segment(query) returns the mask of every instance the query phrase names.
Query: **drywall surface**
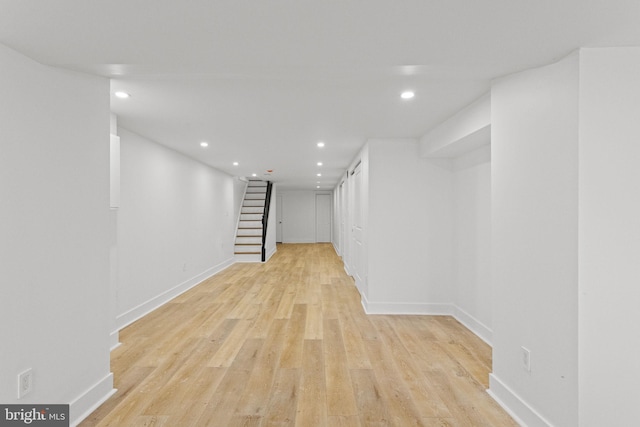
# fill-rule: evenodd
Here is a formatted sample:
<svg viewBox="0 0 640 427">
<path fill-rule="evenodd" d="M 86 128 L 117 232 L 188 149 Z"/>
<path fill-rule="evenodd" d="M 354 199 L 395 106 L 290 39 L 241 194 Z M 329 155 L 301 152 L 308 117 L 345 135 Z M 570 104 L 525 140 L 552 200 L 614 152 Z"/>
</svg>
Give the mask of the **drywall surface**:
<svg viewBox="0 0 640 427">
<path fill-rule="evenodd" d="M 579 239 L 580 262 L 579 313 L 580 426 L 591 427 L 606 425 L 637 425 L 640 396 L 637 390 L 637 381 L 640 376 L 638 357 L 640 353 L 640 336 L 635 332 L 640 320 L 638 305 L 640 298 L 640 180 L 640 77 L 640 48 L 582 49 L 580 55 L 580 214 Z"/>
<path fill-rule="evenodd" d="M 278 194 L 282 195 L 282 225 L 283 243 L 311 243 L 315 242 L 315 193 L 311 191 L 301 191 L 282 191 Z"/>
<path fill-rule="evenodd" d="M 369 152 L 368 177 L 368 223 L 366 246 L 368 273 L 368 290 L 367 301 L 370 312 L 431 313 L 440 311 L 452 302 L 452 190 L 452 177 L 448 161 L 421 159 L 417 156 L 417 141 L 412 139 L 379 139 L 368 141 Z"/>
<path fill-rule="evenodd" d="M 502 401 L 516 401 L 528 410 L 528 416 L 522 418 L 529 426 L 544 425 L 577 426 L 578 416 L 578 341 L 578 306 L 577 302 L 578 278 L 578 60 L 575 54 L 557 63 L 510 76 L 493 83 L 492 91 L 492 269 L 493 291 L 493 369 L 491 389 Z M 524 368 L 522 346 L 530 350 L 530 372 Z"/>
<path fill-rule="evenodd" d="M 245 183 L 224 173 L 200 163 L 120 127 L 121 149 L 121 206 L 118 213 L 118 298 L 119 326 L 122 327 L 183 291 L 231 264 L 233 260 L 234 237 L 238 210 L 241 203 L 241 189 Z"/>
<path fill-rule="evenodd" d="M 266 257 L 267 261 L 277 250 L 276 237 L 277 209 L 277 185 L 273 183 L 270 204 L 270 211 L 267 226 L 267 232 L 265 244 Z"/>
<path fill-rule="evenodd" d="M 491 105 L 490 92 L 479 98 L 430 131 L 421 138 L 418 147 L 420 157 L 455 157 L 489 144 L 491 117 Z"/>
<path fill-rule="evenodd" d="M 461 312 L 456 315 L 487 341 L 491 342 L 492 318 L 491 245 L 491 149 L 488 145 L 453 159 L 453 181 L 454 209 L 455 215 L 453 260 L 454 264 L 454 303 Z"/>
<path fill-rule="evenodd" d="M 3 148 L 0 157 L 0 202 L 2 206 L 2 220 L 0 224 L 0 335 L 3 341 L 0 356 L 0 403 L 70 403 L 72 422 L 112 391 L 113 383 L 109 365 L 109 241 L 111 234 L 109 212 L 109 82 L 104 79 L 42 66 L 0 44 L 0 140 Z M 17 401 L 17 374 L 29 368 L 33 369 L 33 391 Z"/>
<path fill-rule="evenodd" d="M 316 194 L 332 194 L 331 192 L 323 191 L 286 190 L 277 192 L 282 196 L 282 233 L 283 243 L 316 243 Z"/>
</svg>

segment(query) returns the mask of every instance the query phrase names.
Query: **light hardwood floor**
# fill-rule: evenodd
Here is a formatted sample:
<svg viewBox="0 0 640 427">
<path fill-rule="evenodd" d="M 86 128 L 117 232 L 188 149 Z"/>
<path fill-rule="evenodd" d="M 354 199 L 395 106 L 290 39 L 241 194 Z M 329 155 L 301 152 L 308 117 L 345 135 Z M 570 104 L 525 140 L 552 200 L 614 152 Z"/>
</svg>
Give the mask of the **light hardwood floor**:
<svg viewBox="0 0 640 427">
<path fill-rule="evenodd" d="M 407 316 L 365 315 L 353 280 L 345 274 L 342 263 L 330 244 L 284 244 L 267 264 L 236 264 L 195 287 L 121 331 L 121 346 L 112 352 L 112 367 L 118 392 L 85 420 L 80 426 L 171 426 L 306 426 L 312 427 L 369 426 L 518 426 L 486 393 L 491 365 L 491 348 L 453 319 L 446 316 Z"/>
</svg>

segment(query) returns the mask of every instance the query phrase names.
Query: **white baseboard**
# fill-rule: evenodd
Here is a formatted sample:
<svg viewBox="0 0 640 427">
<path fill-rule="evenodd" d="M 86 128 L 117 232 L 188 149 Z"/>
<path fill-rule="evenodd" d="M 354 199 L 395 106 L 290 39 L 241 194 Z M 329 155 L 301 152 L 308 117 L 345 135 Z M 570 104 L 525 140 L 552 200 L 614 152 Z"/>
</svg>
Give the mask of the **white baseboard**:
<svg viewBox="0 0 640 427">
<path fill-rule="evenodd" d="M 147 314 L 156 309 L 210 277 L 222 271 L 234 263 L 234 259 L 232 258 L 206 270 L 202 273 L 158 295 L 120 315 L 116 319 L 118 330 L 123 328 L 143 317 Z"/>
<path fill-rule="evenodd" d="M 520 426 L 525 427 L 552 427 L 552 424 L 545 419 L 536 411 L 532 408 L 519 396 L 507 386 L 497 377 L 492 373 L 489 378 L 490 382 L 490 387 L 487 392 L 505 411 L 509 413 Z"/>
<path fill-rule="evenodd" d="M 269 250 L 266 254 L 266 257 L 265 262 L 269 260 L 277 251 L 277 245 L 274 246 L 274 247 Z"/>
<path fill-rule="evenodd" d="M 343 265 L 345 272 L 347 275 L 352 277 L 352 273 L 351 275 L 348 265 L 344 262 L 343 261 Z"/>
<path fill-rule="evenodd" d="M 459 307 L 453 304 L 453 316 L 468 329 L 490 346 L 492 346 L 492 329 L 491 329 Z"/>
<path fill-rule="evenodd" d="M 80 396 L 70 403 L 70 426 L 75 427 L 117 391 L 117 390 L 113 388 L 113 374 L 110 373 Z"/>
<path fill-rule="evenodd" d="M 119 341 L 119 331 L 117 330 L 110 333 L 110 351 L 112 351 L 121 345 Z"/>
<path fill-rule="evenodd" d="M 474 317 L 454 304 L 442 303 L 408 303 L 386 302 L 369 302 L 364 293 L 360 292 L 362 305 L 366 314 L 411 315 L 449 315 L 453 317 L 490 346 L 492 345 L 492 330 Z M 553 426 L 494 375 L 490 373 L 490 387 L 486 392 L 511 415 L 517 423 L 523 427 L 551 427 Z"/>
<path fill-rule="evenodd" d="M 335 243 L 336 242 L 332 242 L 332 247 L 333 245 L 334 250 L 339 257 L 341 257 L 341 254 L 338 248 Z"/>
<path fill-rule="evenodd" d="M 299 238 L 291 238 L 287 239 L 283 239 L 282 243 L 287 244 L 314 244 L 316 243 L 315 239 Z"/>
<path fill-rule="evenodd" d="M 366 314 L 378 314 L 401 315 L 453 315 L 453 306 L 450 304 L 428 303 L 407 303 L 385 302 L 371 302 L 367 301 L 366 296 L 361 293 L 361 301 Z"/>
<path fill-rule="evenodd" d="M 364 294 L 360 291 L 362 305 L 366 314 L 411 315 L 448 315 L 452 316 L 482 340 L 491 346 L 492 334 L 492 330 L 469 314 L 454 304 L 442 303 L 411 303 L 369 302 Z"/>
<path fill-rule="evenodd" d="M 259 254 L 235 254 L 234 257 L 234 263 L 261 263 L 261 254 L 257 253 Z"/>
</svg>

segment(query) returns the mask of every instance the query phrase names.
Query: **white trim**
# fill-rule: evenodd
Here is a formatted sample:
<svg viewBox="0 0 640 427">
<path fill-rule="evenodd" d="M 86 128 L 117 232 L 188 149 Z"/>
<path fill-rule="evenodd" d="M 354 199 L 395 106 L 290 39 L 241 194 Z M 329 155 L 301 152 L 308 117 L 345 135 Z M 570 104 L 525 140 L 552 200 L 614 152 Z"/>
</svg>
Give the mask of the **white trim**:
<svg viewBox="0 0 640 427">
<path fill-rule="evenodd" d="M 365 298 L 364 286 L 365 284 L 363 280 L 358 278 L 356 274 L 352 274 L 354 275 L 351 275 L 354 281 L 356 287 L 358 291 L 362 298 Z M 364 300 L 363 301 L 363 305 L 366 301 L 368 304 L 368 301 Z"/>
<path fill-rule="evenodd" d="M 235 254 L 234 257 L 234 262 L 237 263 L 261 263 L 261 256 L 260 252 L 255 254 Z"/>
<path fill-rule="evenodd" d="M 468 329 L 490 346 L 492 346 L 492 329 L 488 327 L 478 320 L 456 305 L 453 305 L 453 316 Z"/>
<path fill-rule="evenodd" d="M 345 271 L 348 276 L 352 277 L 354 276 L 350 273 L 350 269 L 349 266 L 346 261 L 348 261 L 344 258 L 342 259 L 343 263 L 343 266 Z"/>
<path fill-rule="evenodd" d="M 361 292 L 361 302 L 366 314 L 410 315 L 450 315 L 490 346 L 492 346 L 492 330 L 456 305 L 445 303 L 408 303 L 386 302 L 369 302 L 364 294 Z"/>
<path fill-rule="evenodd" d="M 490 383 L 490 387 L 487 392 L 505 411 L 509 413 L 520 426 L 525 427 L 552 427 L 554 426 L 535 410 L 531 407 L 519 396 L 499 379 L 493 372 L 489 377 Z"/>
<path fill-rule="evenodd" d="M 286 239 L 286 242 L 284 238 L 283 237 L 283 242 L 281 243 L 288 244 L 313 244 L 318 243 L 313 239 L 295 239 L 297 238 L 290 239 Z"/>
<path fill-rule="evenodd" d="M 344 270 L 347 275 L 351 277 L 353 277 L 349 271 L 348 267 L 346 263 L 343 263 Z"/>
<path fill-rule="evenodd" d="M 468 152 L 472 151 L 481 146 L 490 144 L 491 108 L 491 93 L 487 92 L 477 99 L 431 130 L 421 138 L 418 147 L 418 156 L 424 158 L 447 158 L 456 157 Z"/>
<path fill-rule="evenodd" d="M 266 253 L 265 262 L 269 261 L 269 260 L 277 251 L 277 245 L 276 245 L 272 248 Z"/>
<path fill-rule="evenodd" d="M 115 393 L 117 390 L 113 388 L 113 374 L 110 373 L 91 387 L 76 399 L 70 403 L 70 426 L 75 427 L 87 417 Z"/>
<path fill-rule="evenodd" d="M 220 272 L 234 264 L 234 258 L 229 259 L 178 285 L 158 295 L 120 315 L 116 319 L 118 330 L 122 329 L 156 309 L 205 280 Z"/>
<path fill-rule="evenodd" d="M 450 304 L 426 303 L 408 303 L 386 302 L 369 302 L 364 294 L 361 293 L 361 302 L 366 314 L 387 314 L 391 315 L 395 314 L 408 315 L 453 315 L 453 306 Z"/>
<path fill-rule="evenodd" d="M 110 342 L 110 351 L 112 351 L 121 345 L 119 341 L 119 330 L 117 330 L 110 333 L 110 338 L 109 336 Z"/>
<path fill-rule="evenodd" d="M 336 245 L 336 243 L 332 241 L 331 243 L 334 249 L 334 250 L 339 257 L 342 258 L 342 257 L 338 248 Z"/>
</svg>

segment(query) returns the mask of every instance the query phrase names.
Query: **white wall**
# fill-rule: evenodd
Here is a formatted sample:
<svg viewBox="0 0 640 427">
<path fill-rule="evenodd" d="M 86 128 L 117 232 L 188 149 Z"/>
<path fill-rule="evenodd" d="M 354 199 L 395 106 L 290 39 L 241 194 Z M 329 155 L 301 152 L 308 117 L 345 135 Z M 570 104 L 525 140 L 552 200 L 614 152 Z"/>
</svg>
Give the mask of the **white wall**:
<svg viewBox="0 0 640 427">
<path fill-rule="evenodd" d="M 160 145 L 120 128 L 121 148 L 121 206 L 118 213 L 118 254 L 119 258 L 118 297 L 118 326 L 122 327 L 232 263 L 235 228 L 245 183 Z"/>
<path fill-rule="evenodd" d="M 494 348 L 494 365 L 490 393 L 527 426 L 571 426 L 634 425 L 637 421 L 639 364 L 640 340 L 632 328 L 638 321 L 640 262 L 640 195 L 638 191 L 640 155 L 640 48 L 584 49 L 555 64 L 505 77 L 493 83 L 491 122 L 470 120 L 462 113 L 447 121 L 444 131 L 434 130 L 421 140 L 418 151 L 421 155 L 450 158 L 452 184 L 449 193 L 452 198 L 454 225 L 436 214 L 446 212 L 447 163 L 433 161 L 417 166 L 411 140 L 372 140 L 356 159 L 364 159 L 367 279 L 359 288 L 369 312 L 408 312 L 410 306 L 397 301 L 408 300 L 433 312 L 430 302 L 452 300 L 454 316 L 482 325 Z M 438 226 L 451 227 L 453 281 L 427 279 L 420 287 L 412 284 L 416 277 L 427 277 L 433 253 L 429 247 L 418 248 L 403 237 L 408 231 L 422 239 Z M 403 213 L 425 209 L 427 224 L 416 227 Z M 524 370 L 521 346 L 531 351 L 531 372 Z M 344 243 L 344 262 L 351 265 L 350 238 Z M 353 206 L 335 197 L 350 218 Z M 426 241 L 443 243 L 446 252 L 447 238 L 443 235 Z M 491 130 L 491 146 L 484 146 L 485 130 Z M 441 298 L 426 297 L 432 285 Z M 421 197 L 416 198 L 412 183 L 418 181 Z M 415 259 L 415 253 L 430 254 L 426 259 Z M 483 109 L 484 98 L 473 105 Z M 454 142 L 464 140 L 462 148 Z M 469 152 L 468 147 L 482 147 Z"/>
<path fill-rule="evenodd" d="M 452 299 L 452 179 L 449 161 L 421 159 L 417 156 L 418 142 L 412 139 L 369 140 L 368 179 L 368 215 L 366 247 L 368 272 L 368 291 L 365 296 L 365 305 L 368 312 L 413 313 L 426 313 L 449 312 Z"/>
<path fill-rule="evenodd" d="M 577 319 L 578 204 L 577 193 L 578 163 L 578 59 L 573 55 L 559 63 L 509 76 L 494 83 L 492 89 L 492 253 L 493 307 L 493 373 L 491 379 L 491 392 L 513 408 L 523 407 L 519 414 L 529 414 L 524 420 L 529 426 L 544 425 L 543 417 L 553 426 L 577 426 L 578 392 L 577 366 L 578 338 Z M 531 373 L 523 368 L 521 345 L 531 352 Z"/>
<path fill-rule="evenodd" d="M 334 188 L 333 207 L 333 220 L 332 224 L 333 228 L 333 244 L 336 251 L 343 259 L 344 262 L 347 251 L 349 234 L 348 231 L 348 211 L 347 207 L 348 193 L 348 173 L 346 172 L 338 181 L 338 185 Z"/>
<path fill-rule="evenodd" d="M 282 225 L 283 243 L 311 243 L 315 242 L 315 193 L 311 191 L 281 191 L 282 199 Z"/>
<path fill-rule="evenodd" d="M 342 199 L 345 185 L 340 185 L 341 180 L 340 179 L 338 185 L 334 188 L 332 204 L 332 240 L 335 251 L 339 256 L 343 256 L 343 250 L 342 233 L 344 229 L 343 222 L 343 212 Z"/>
<path fill-rule="evenodd" d="M 315 206 L 316 200 L 316 194 L 330 194 L 332 192 L 322 191 L 286 190 L 282 190 L 278 192 L 282 197 L 282 235 L 283 243 L 316 243 L 316 210 Z"/>
<path fill-rule="evenodd" d="M 110 289 L 110 307 L 109 311 L 110 323 L 110 347 L 111 351 L 120 345 L 117 321 L 118 310 L 117 305 L 118 273 L 118 253 L 117 232 L 118 228 L 117 221 L 120 202 L 120 139 L 117 135 L 117 116 L 111 112 L 110 117 L 110 169 L 109 173 L 110 177 L 110 228 L 109 257 L 110 271 L 109 275 Z"/>
<path fill-rule="evenodd" d="M 638 307 L 640 300 L 640 151 L 640 48 L 582 49 L 580 56 L 580 205 L 580 268 L 579 309 L 580 364 L 580 425 L 585 427 L 609 425 L 626 426 L 637 425 L 640 395 L 638 391 L 640 342 L 637 326 L 640 322 Z"/>
<path fill-rule="evenodd" d="M 367 142 L 348 167 L 346 184 L 347 186 L 343 206 L 346 206 L 345 218 L 346 222 L 345 251 L 345 269 L 354 279 L 356 286 L 365 302 L 368 295 L 368 269 L 367 252 L 369 201 L 369 145 Z"/>
<path fill-rule="evenodd" d="M 0 335 L 3 341 L 0 356 L 0 403 L 70 403 L 73 422 L 111 393 L 113 383 L 109 365 L 109 244 L 110 230 L 109 207 L 109 83 L 105 79 L 44 67 L 0 44 L 0 144 L 0 202 L 2 206 L 2 220 L 0 224 Z M 33 393 L 17 401 L 17 374 L 29 368 L 33 368 Z"/>
<path fill-rule="evenodd" d="M 420 140 L 418 149 L 420 157 L 428 157 L 432 158 L 443 157 L 457 157 L 486 145 L 490 137 L 491 111 L 491 105 L 490 92 L 482 96 L 425 134 Z"/>
<path fill-rule="evenodd" d="M 266 260 L 268 260 L 277 250 L 276 235 L 277 213 L 277 185 L 273 183 L 270 204 L 270 209 L 268 221 L 267 226 L 267 233 L 265 242 Z"/>
<path fill-rule="evenodd" d="M 453 189 L 455 220 L 453 261 L 454 265 L 454 303 L 456 307 L 456 316 L 487 342 L 491 342 L 492 330 L 492 303 L 491 262 L 491 146 L 487 145 L 453 159 Z"/>
<path fill-rule="evenodd" d="M 452 285 L 453 301 L 451 312 L 455 317 L 485 341 L 491 344 L 492 334 L 491 238 L 491 98 L 489 93 L 479 98 L 427 133 L 420 139 L 418 152 L 420 157 L 432 159 L 448 159 L 452 166 L 453 185 L 452 189 L 454 221 L 453 228 L 453 247 L 452 260 L 454 281 Z"/>
</svg>

